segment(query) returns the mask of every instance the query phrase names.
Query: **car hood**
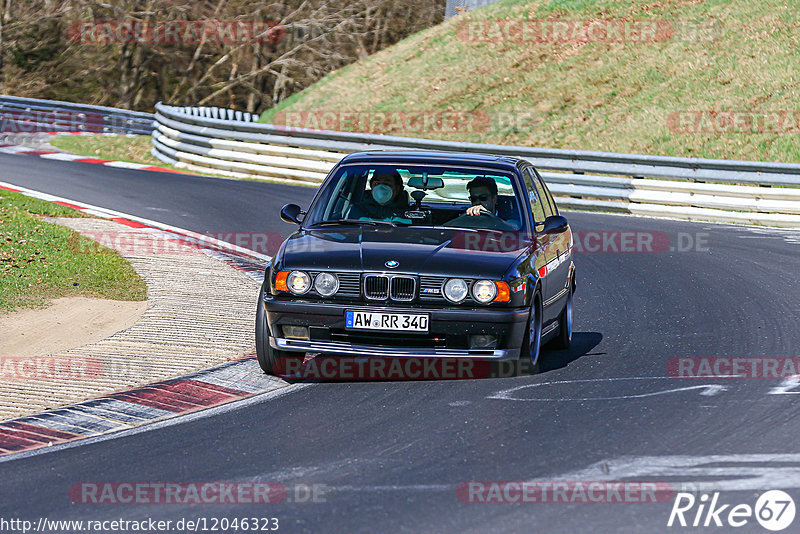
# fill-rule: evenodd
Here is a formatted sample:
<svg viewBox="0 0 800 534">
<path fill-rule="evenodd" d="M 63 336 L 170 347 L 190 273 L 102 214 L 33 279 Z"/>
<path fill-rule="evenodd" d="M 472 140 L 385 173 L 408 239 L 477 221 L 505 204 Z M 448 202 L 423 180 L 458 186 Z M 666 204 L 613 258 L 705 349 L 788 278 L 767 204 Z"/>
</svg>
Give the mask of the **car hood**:
<svg viewBox="0 0 800 534">
<path fill-rule="evenodd" d="M 518 238 L 518 234 L 468 231 L 452 229 L 418 228 L 401 227 L 391 228 L 364 226 L 360 227 L 342 227 L 320 230 L 300 230 L 288 238 L 277 259 L 282 269 L 386 271 L 401 273 L 469 277 L 501 278 L 528 246 L 527 241 Z M 400 265 L 390 270 L 385 263 L 395 260 Z"/>
</svg>

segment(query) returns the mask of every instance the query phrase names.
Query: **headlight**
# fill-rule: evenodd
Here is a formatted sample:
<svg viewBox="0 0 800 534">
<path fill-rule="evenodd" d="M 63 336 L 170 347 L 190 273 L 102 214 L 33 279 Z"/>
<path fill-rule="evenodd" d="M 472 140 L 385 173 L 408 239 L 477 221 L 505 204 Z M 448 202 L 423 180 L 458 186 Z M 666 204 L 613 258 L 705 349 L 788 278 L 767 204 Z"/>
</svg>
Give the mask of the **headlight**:
<svg viewBox="0 0 800 534">
<path fill-rule="evenodd" d="M 463 301 L 466 297 L 468 293 L 468 285 L 463 279 L 449 279 L 444 286 L 444 295 L 449 300 L 456 303 Z"/>
<path fill-rule="evenodd" d="M 287 284 L 289 289 L 293 294 L 300 295 L 307 293 L 310 289 L 311 285 L 311 281 L 309 275 L 301 271 L 291 271 L 287 278 Z"/>
<path fill-rule="evenodd" d="M 472 295 L 475 300 L 480 303 L 485 304 L 493 301 L 497 294 L 497 288 L 494 282 L 486 280 L 481 280 L 474 283 L 472 290 Z"/>
<path fill-rule="evenodd" d="M 336 293 L 339 287 L 339 281 L 337 275 L 329 273 L 320 273 L 315 278 L 314 286 L 316 290 L 321 296 L 328 297 Z"/>
</svg>

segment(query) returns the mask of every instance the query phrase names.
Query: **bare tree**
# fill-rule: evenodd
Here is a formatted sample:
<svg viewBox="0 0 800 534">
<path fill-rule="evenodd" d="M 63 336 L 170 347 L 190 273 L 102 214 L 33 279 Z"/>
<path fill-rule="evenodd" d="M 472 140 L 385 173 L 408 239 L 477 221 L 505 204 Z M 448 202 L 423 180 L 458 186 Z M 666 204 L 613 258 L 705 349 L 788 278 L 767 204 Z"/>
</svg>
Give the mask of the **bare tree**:
<svg viewBox="0 0 800 534">
<path fill-rule="evenodd" d="M 415 32 L 442 21 L 445 0 L 289 0 L 271 3 L 255 0 L 116 0 L 112 3 L 93 0 L 16 0 L 0 0 L 3 12 L 0 23 L 0 93 L 61 99 L 147 110 L 160 100 L 182 105 L 194 104 L 227 106 L 254 112 L 268 108 L 318 80 L 324 75 L 394 43 Z M 167 22 L 184 24 L 186 30 L 219 20 L 220 35 L 201 30 L 195 39 L 170 40 L 156 34 L 153 38 L 118 39 L 122 25 L 154 28 Z M 248 29 L 226 40 L 219 37 L 234 26 Z M 119 21 L 116 25 L 94 27 L 91 21 Z"/>
</svg>

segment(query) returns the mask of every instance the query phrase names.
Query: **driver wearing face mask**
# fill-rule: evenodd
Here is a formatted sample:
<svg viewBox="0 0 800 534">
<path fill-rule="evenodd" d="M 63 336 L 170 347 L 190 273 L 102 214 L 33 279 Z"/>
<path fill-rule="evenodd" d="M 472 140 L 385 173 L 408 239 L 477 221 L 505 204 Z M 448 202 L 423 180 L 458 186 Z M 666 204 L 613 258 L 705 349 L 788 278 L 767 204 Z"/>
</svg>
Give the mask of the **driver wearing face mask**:
<svg viewBox="0 0 800 534">
<path fill-rule="evenodd" d="M 402 179 L 399 173 L 395 169 L 390 170 L 376 169 L 370 181 L 370 190 L 366 191 L 362 202 L 354 207 L 350 215 L 351 218 L 365 217 L 377 220 L 388 220 L 394 217 L 402 217 L 409 206 L 409 198 L 407 193 L 404 189 Z"/>
</svg>

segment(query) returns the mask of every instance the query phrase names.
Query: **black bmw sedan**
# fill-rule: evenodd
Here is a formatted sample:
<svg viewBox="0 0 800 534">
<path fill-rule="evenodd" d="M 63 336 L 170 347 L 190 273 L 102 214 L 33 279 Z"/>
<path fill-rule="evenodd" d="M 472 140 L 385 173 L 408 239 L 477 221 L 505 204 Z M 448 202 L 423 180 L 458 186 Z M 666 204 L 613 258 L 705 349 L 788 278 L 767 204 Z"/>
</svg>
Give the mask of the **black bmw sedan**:
<svg viewBox="0 0 800 534">
<path fill-rule="evenodd" d="M 293 203 L 283 207 L 282 220 L 299 226 L 284 242 L 267 267 L 258 304 L 256 331 L 257 358 L 265 373 L 274 373 L 281 358 L 297 357 L 304 353 L 401 358 L 466 358 L 480 360 L 521 360 L 535 371 L 540 367 L 540 347 L 547 341 L 563 349 L 571 343 L 573 294 L 576 286 L 571 231 L 540 176 L 530 163 L 516 158 L 441 152 L 367 152 L 347 155 L 328 175 L 306 212 Z"/>
</svg>

